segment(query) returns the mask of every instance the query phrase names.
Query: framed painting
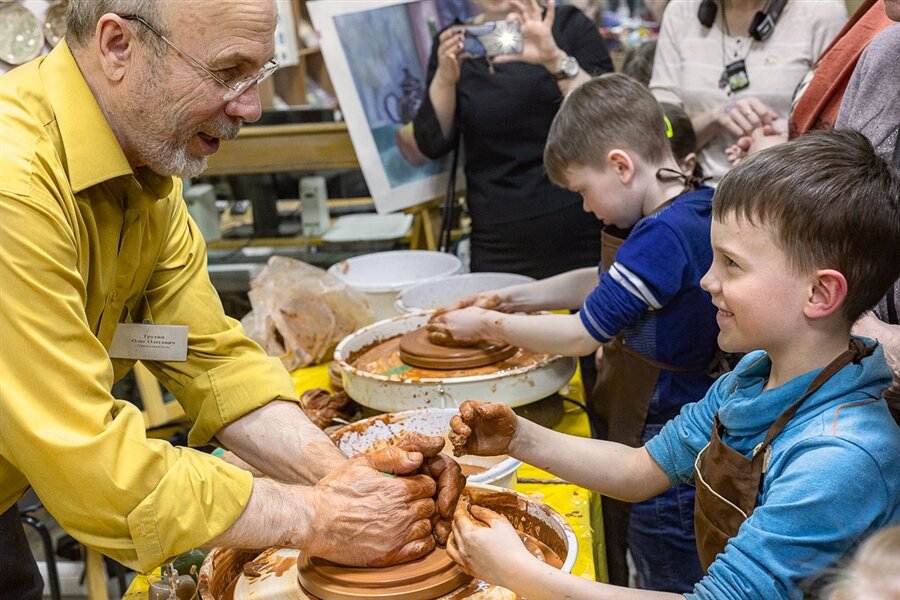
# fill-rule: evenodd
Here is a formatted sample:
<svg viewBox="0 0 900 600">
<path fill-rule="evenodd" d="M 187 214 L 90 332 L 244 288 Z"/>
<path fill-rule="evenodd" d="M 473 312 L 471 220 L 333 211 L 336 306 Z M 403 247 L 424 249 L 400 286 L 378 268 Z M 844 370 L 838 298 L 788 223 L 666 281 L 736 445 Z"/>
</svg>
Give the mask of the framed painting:
<svg viewBox="0 0 900 600">
<path fill-rule="evenodd" d="M 463 20 L 475 13 L 468 0 L 317 0 L 308 2 L 307 7 L 315 29 L 319 33 L 321 50 L 362 171 L 378 212 L 389 213 L 413 206 L 444 195 L 452 162 L 449 155 L 439 160 L 430 160 L 417 149 L 412 130 L 412 121 L 427 91 L 426 86 L 427 68 L 434 34 L 456 19 Z"/>
</svg>

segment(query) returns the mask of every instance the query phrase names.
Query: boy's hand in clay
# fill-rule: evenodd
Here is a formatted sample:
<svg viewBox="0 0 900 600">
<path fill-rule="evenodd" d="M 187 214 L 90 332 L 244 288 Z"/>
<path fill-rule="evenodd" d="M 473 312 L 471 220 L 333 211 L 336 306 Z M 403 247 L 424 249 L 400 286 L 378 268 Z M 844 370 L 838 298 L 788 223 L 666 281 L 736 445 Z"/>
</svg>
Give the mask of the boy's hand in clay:
<svg viewBox="0 0 900 600">
<path fill-rule="evenodd" d="M 425 460 L 419 472 L 428 475 L 434 479 L 437 489 L 435 498 L 436 502 L 436 509 L 432 519 L 436 544 L 443 546 L 447 543 L 453 516 L 460 495 L 465 486 L 466 481 L 458 463 L 451 458 L 440 453 L 444 445 L 444 438 L 435 436 L 427 436 L 416 433 L 407 433 L 405 437 L 399 441 L 396 447 L 408 451 L 419 451 L 425 456 Z"/>
<path fill-rule="evenodd" d="M 424 555 L 435 547 L 431 519 L 435 512 L 436 482 L 430 475 L 416 474 L 425 462 L 425 456 L 420 452 L 391 447 L 381 451 L 352 458 L 319 481 L 314 488 L 315 494 L 311 518 L 316 524 L 313 535 L 303 546 L 309 553 L 341 564 L 355 566 L 383 566 L 408 562 Z M 384 474 L 400 475 L 392 478 Z"/>
<path fill-rule="evenodd" d="M 484 327 L 484 320 L 490 318 L 491 312 L 477 307 L 469 307 L 458 310 L 454 310 L 437 313 L 431 317 L 427 326 L 429 334 L 429 338 L 433 343 L 445 345 L 474 345 L 486 341 L 500 341 L 490 339 L 489 334 Z"/>
<path fill-rule="evenodd" d="M 464 571 L 483 581 L 511 589 L 518 587 L 515 582 L 516 574 L 530 567 L 530 563 L 536 559 L 525 547 L 515 529 L 505 517 L 489 509 L 469 503 L 468 499 L 464 497 L 459 501 L 454 518 L 452 532 L 447 547 L 447 553 Z"/>
<path fill-rule="evenodd" d="M 516 434 L 517 426 L 517 416 L 507 404 L 467 401 L 459 407 L 459 415 L 455 415 L 450 421 L 451 431 L 449 436 L 454 448 L 454 454 L 459 457 L 468 454 L 483 456 L 494 456 L 508 453 Z"/>
</svg>

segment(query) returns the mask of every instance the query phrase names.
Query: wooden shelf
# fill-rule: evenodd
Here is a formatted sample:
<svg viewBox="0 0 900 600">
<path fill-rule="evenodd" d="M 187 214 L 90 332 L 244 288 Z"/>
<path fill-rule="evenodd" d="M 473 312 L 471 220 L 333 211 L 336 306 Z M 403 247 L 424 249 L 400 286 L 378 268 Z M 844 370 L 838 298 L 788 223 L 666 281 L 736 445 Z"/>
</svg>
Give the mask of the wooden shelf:
<svg viewBox="0 0 900 600">
<path fill-rule="evenodd" d="M 345 123 L 317 123 L 313 124 L 292 124 L 243 127 L 237 138 L 222 142 L 219 151 L 211 156 L 204 176 L 237 174 L 270 173 L 289 171 L 309 171 L 359 168 L 359 164 Z"/>
</svg>

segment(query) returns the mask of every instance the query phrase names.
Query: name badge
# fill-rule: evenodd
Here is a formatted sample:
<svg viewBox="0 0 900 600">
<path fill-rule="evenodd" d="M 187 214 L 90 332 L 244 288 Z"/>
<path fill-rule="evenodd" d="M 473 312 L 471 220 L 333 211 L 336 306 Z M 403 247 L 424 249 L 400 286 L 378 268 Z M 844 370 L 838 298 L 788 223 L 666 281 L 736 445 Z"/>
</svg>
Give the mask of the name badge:
<svg viewBox="0 0 900 600">
<path fill-rule="evenodd" d="M 114 333 L 109 352 L 110 358 L 157 361 L 186 361 L 187 353 L 188 327 L 179 325 L 132 324 L 120 323 Z"/>
</svg>

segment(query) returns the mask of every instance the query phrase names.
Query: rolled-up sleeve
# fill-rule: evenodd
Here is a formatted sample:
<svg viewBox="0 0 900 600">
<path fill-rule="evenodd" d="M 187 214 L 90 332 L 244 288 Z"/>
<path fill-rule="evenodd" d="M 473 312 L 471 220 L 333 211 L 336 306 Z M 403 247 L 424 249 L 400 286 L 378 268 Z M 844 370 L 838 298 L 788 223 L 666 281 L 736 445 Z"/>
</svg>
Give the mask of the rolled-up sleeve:
<svg viewBox="0 0 900 600">
<path fill-rule="evenodd" d="M 289 374 L 277 358 L 268 357 L 258 345 L 247 337 L 240 323 L 224 314 L 219 297 L 208 276 L 205 243 L 196 225 L 190 218 L 183 202 L 179 201 L 173 205 L 166 231 L 167 237 L 146 291 L 143 317 L 160 324 L 188 326 L 188 360 L 184 362 L 147 362 L 147 366 L 184 407 L 192 426 L 188 441 L 193 446 L 207 444 L 222 427 L 277 397 L 297 401 L 297 396 Z"/>
<path fill-rule="evenodd" d="M 0 349 L 0 456 L 0 500 L 6 508 L 22 493 L 23 476 L 62 526 L 75 539 L 135 569 L 146 570 L 183 551 L 201 545 L 226 530 L 241 513 L 252 490 L 250 474 L 202 453 L 146 438 L 142 413 L 135 407 L 110 395 L 115 370 L 106 349 L 89 326 L 85 306 L 97 299 L 88 297 L 78 240 L 88 232 L 70 204 L 37 194 L 27 197 L 3 192 L 0 196 Z M 216 324 L 200 331 L 185 376 L 204 391 L 185 403 L 194 420 L 194 439 L 208 439 L 221 425 L 266 395 L 291 394 L 289 377 L 280 386 L 275 369 L 264 356 L 247 361 L 259 367 L 223 367 L 203 375 L 203 369 L 222 359 L 204 354 L 225 339 L 224 349 L 251 354 L 252 346 L 240 341 L 237 326 L 220 331 L 220 316 Z M 257 375 L 237 384 L 252 401 L 220 401 L 225 386 L 252 372 Z M 206 311 L 197 302 L 212 291 L 193 297 L 194 322 L 220 310 L 216 305 Z M 273 376 L 270 390 L 261 376 L 271 372 Z"/>
</svg>

